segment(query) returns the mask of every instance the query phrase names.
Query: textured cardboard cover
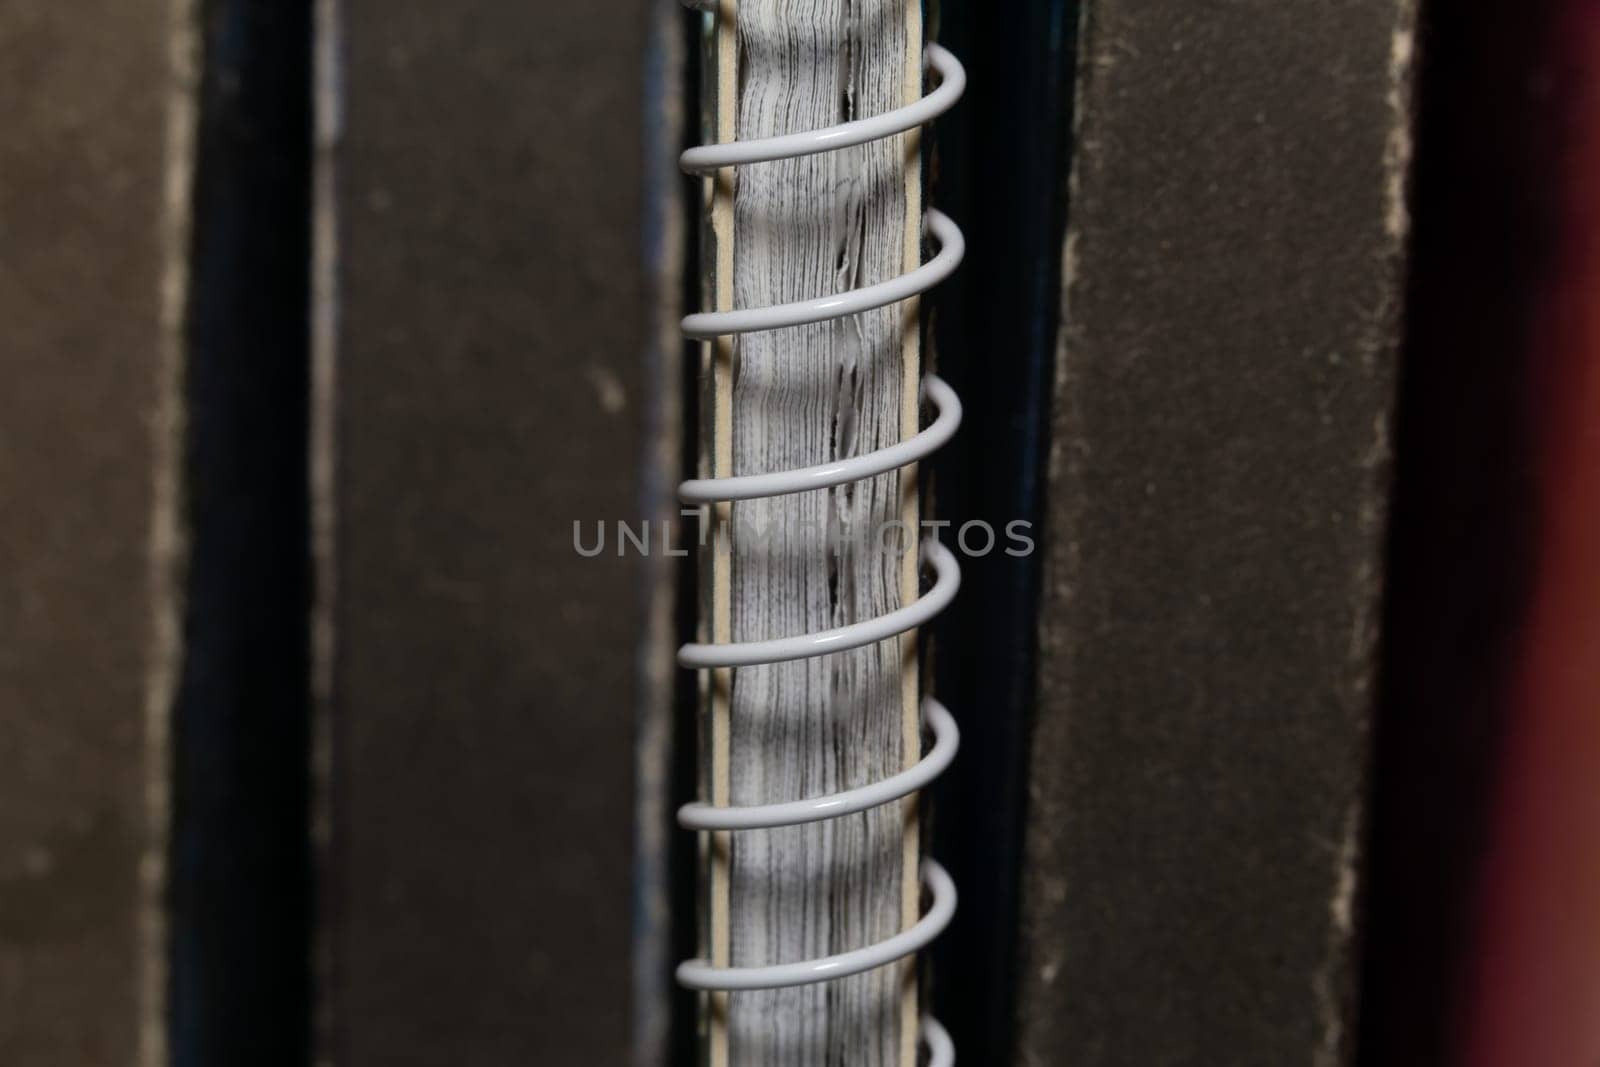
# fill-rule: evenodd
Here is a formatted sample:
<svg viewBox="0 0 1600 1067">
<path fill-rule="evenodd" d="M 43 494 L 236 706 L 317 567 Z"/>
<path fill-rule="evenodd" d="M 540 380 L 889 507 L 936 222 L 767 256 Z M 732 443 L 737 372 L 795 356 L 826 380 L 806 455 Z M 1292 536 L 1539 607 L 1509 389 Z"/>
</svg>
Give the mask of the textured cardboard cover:
<svg viewBox="0 0 1600 1067">
<path fill-rule="evenodd" d="M 338 1066 L 624 1062 L 628 1043 L 633 737 L 643 599 L 638 558 L 576 556 L 571 523 L 639 518 L 645 327 L 639 217 L 645 3 L 571 5 L 357 0 L 342 6 L 342 128 L 328 146 L 338 247 L 334 427 L 334 601 L 328 606 L 335 660 L 326 718 L 333 760 L 324 798 L 333 833 L 324 868 L 324 1047 Z"/>
<path fill-rule="evenodd" d="M 1089 5 L 1081 53 L 1040 631 L 1040 694 L 1032 759 L 1018 1014 L 1022 1063 L 1084 1066 L 1343 1064 L 1350 1050 L 1350 994 L 1388 458 L 1388 429 L 1400 305 L 1412 16 L 1411 0 L 1367 0 L 1334 6 L 1244 2 L 1217 7 L 1108 0 Z"/>
<path fill-rule="evenodd" d="M 0 134 L 0 903 L 0 1062 L 19 1067 L 156 1064 L 164 1043 L 158 893 L 163 864 L 165 789 L 160 754 L 177 653 L 171 563 L 176 560 L 175 372 L 183 212 L 167 210 L 186 173 L 180 146 L 168 142 L 193 88 L 176 76 L 182 41 L 167 0 L 101 0 L 69 5 L 23 0 L 0 11 L 0 96 L 7 108 Z"/>
</svg>

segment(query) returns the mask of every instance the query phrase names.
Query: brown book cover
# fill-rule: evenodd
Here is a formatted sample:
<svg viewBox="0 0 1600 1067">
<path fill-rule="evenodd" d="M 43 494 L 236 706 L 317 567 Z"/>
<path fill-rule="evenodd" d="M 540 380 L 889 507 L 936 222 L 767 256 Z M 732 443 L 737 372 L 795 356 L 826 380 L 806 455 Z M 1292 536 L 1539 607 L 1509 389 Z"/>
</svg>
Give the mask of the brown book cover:
<svg viewBox="0 0 1600 1067">
<path fill-rule="evenodd" d="M 637 663 L 645 625 L 641 558 L 577 555 L 572 524 L 639 520 L 647 412 L 645 271 L 640 245 L 645 5 L 361 2 L 342 4 L 335 57 L 323 70 L 324 126 L 319 190 L 322 347 L 317 356 L 322 529 L 318 716 L 325 761 L 318 805 L 328 833 L 321 863 L 321 1048 L 340 1067 L 456 1063 L 625 1063 L 628 1056 Z"/>
<path fill-rule="evenodd" d="M 195 89 L 192 30 L 165 0 L 20 5 L 0 11 L 0 94 L 8 111 L 0 147 L 0 507 L 0 1060 L 15 1067 L 165 1063 L 167 1043 L 164 888 L 169 804 L 166 745 L 181 656 L 180 380 Z"/>
<path fill-rule="evenodd" d="M 1369 0 L 1332 7 L 1254 0 L 1216 8 L 1108 0 L 1088 6 L 1082 32 L 1040 618 L 1039 693 L 1031 766 L 1017 1016 L 1022 1064 L 1343 1065 L 1352 1054 L 1352 989 L 1389 461 L 1389 427 L 1402 296 L 1414 11 L 1410 0 Z"/>
</svg>

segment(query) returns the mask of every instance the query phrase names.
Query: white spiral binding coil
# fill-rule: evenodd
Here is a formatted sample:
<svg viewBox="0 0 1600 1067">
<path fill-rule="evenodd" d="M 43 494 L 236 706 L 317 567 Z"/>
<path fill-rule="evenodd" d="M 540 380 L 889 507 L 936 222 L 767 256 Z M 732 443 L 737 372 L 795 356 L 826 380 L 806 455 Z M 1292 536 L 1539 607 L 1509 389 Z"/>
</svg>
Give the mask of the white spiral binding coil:
<svg viewBox="0 0 1600 1067">
<path fill-rule="evenodd" d="M 920 705 L 935 744 L 914 766 L 884 780 L 836 794 L 755 806 L 716 806 L 697 801 L 679 808 L 679 825 L 695 831 L 735 831 L 772 828 L 842 817 L 906 797 L 926 787 L 948 767 L 959 747 L 959 732 L 948 710 L 929 697 Z M 932 898 L 926 914 L 910 928 L 875 944 L 823 958 L 770 966 L 717 967 L 704 960 L 689 960 L 679 965 L 675 977 L 686 988 L 709 991 L 743 991 L 786 987 L 836 979 L 884 966 L 919 952 L 943 931 L 955 912 L 957 893 L 945 869 L 926 859 L 920 875 Z M 688 643 L 679 649 L 678 664 L 689 669 L 741 667 L 824 655 L 872 644 L 920 627 L 950 604 L 960 584 L 960 567 L 951 551 L 935 541 L 923 544 L 923 561 L 935 569 L 935 586 L 912 603 L 873 619 L 831 630 L 777 639 L 722 644 Z M 965 89 L 966 73 L 954 55 L 936 44 L 927 45 L 926 66 L 939 76 L 939 86 L 919 101 L 883 114 L 814 131 L 688 149 L 680 158 L 681 169 L 691 174 L 830 151 L 892 136 L 923 125 L 952 107 Z M 682 331 L 688 338 L 705 339 L 832 320 L 898 302 L 923 293 L 951 275 L 965 254 L 961 230 L 941 212 L 928 210 L 925 228 L 940 247 L 933 259 L 896 279 L 821 298 L 760 308 L 694 313 L 682 319 Z M 926 458 L 948 441 L 961 422 L 961 403 L 949 385 L 930 373 L 923 382 L 923 395 L 938 412 L 934 422 L 908 440 L 850 459 L 783 472 L 684 481 L 677 494 L 684 503 L 705 504 L 791 494 L 840 485 L 895 470 Z M 929 1067 L 950 1067 L 955 1061 L 953 1043 L 940 1024 L 929 1016 L 922 1021 L 921 1037 L 930 1052 Z M 707 9 L 708 3 L 685 0 L 688 7 Z"/>
</svg>

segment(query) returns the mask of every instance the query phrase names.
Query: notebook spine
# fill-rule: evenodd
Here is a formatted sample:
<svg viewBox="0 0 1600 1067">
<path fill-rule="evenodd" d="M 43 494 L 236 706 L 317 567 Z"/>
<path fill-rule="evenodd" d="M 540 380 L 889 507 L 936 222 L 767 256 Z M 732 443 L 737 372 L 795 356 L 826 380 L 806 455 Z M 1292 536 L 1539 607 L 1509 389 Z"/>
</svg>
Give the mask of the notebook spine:
<svg viewBox="0 0 1600 1067">
<path fill-rule="evenodd" d="M 840 818 L 914 795 L 938 777 L 952 762 L 960 742 L 956 723 L 946 708 L 930 698 L 921 701 L 922 726 L 932 733 L 933 744 L 914 766 L 883 780 L 843 792 L 771 804 L 736 806 L 694 802 L 678 810 L 681 827 L 700 832 L 740 832 Z M 827 957 L 765 966 L 717 966 L 701 958 L 680 963 L 675 976 L 683 987 L 708 992 L 763 990 L 834 980 L 891 964 L 919 952 L 943 931 L 955 912 L 957 889 L 939 864 L 925 859 L 920 872 L 931 902 L 918 922 L 881 942 Z M 911 632 L 928 622 L 952 601 L 960 584 L 960 566 L 950 550 L 934 541 L 922 545 L 921 562 L 934 572 L 934 585 L 914 601 L 878 617 L 831 630 L 758 641 L 690 643 L 679 648 L 678 663 L 689 670 L 719 670 L 822 656 L 872 644 Z M 898 135 L 922 126 L 954 106 L 965 88 L 965 71 L 953 54 L 932 43 L 925 51 L 925 67 L 936 79 L 935 87 L 918 101 L 883 114 L 811 131 L 690 148 L 679 159 L 684 172 L 698 176 L 745 165 L 834 151 Z M 931 373 L 923 379 L 921 395 L 936 417 L 924 429 L 904 441 L 853 458 L 812 467 L 763 474 L 691 479 L 680 484 L 678 495 L 684 504 L 706 506 L 835 487 L 911 466 L 933 454 L 954 434 L 961 420 L 961 401 L 947 384 Z M 682 319 L 682 331 L 687 338 L 705 340 L 834 320 L 911 299 L 939 284 L 957 268 L 965 252 L 961 229 L 943 214 L 929 209 L 923 229 L 939 249 L 927 263 L 888 281 L 816 299 L 766 307 L 697 312 Z M 925 1016 L 920 1027 L 931 1067 L 954 1064 L 952 1040 L 936 1020 Z M 686 0 L 686 6 L 707 11 L 711 4 Z"/>
</svg>

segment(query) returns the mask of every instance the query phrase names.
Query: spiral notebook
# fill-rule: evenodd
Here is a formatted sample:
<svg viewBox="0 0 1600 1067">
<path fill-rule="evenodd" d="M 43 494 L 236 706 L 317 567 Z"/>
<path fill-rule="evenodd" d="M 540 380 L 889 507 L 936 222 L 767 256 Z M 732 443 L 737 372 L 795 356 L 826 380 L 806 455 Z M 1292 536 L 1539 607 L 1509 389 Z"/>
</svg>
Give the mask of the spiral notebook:
<svg viewBox="0 0 1600 1067">
<path fill-rule="evenodd" d="M 916 457 L 954 426 L 960 407 L 948 397 L 925 433 L 918 293 L 951 269 L 961 253 L 953 227 L 930 247 L 941 256 L 922 269 L 924 214 L 920 121 L 960 92 L 948 69 L 927 81 L 947 99 L 924 104 L 923 16 L 918 2 L 829 0 L 803 7 L 778 0 L 746 0 L 704 13 L 703 141 L 731 150 L 688 155 L 684 167 L 704 174 L 703 313 L 686 319 L 686 333 L 702 337 L 701 476 L 679 494 L 704 508 L 700 641 L 680 652 L 680 663 L 701 670 L 701 798 L 679 820 L 702 834 L 701 955 L 679 969 L 680 982 L 700 990 L 703 1062 L 758 1067 L 780 1064 L 910 1065 L 919 1062 L 919 1034 L 946 1045 L 938 1025 L 921 1021 L 915 950 L 948 921 L 955 895 L 938 867 L 923 865 L 916 788 L 954 755 L 955 726 L 936 704 L 922 705 L 916 624 L 953 595 L 958 570 L 946 555 L 924 589 Z M 923 726 L 938 726 L 936 742 L 924 744 Z"/>
</svg>

